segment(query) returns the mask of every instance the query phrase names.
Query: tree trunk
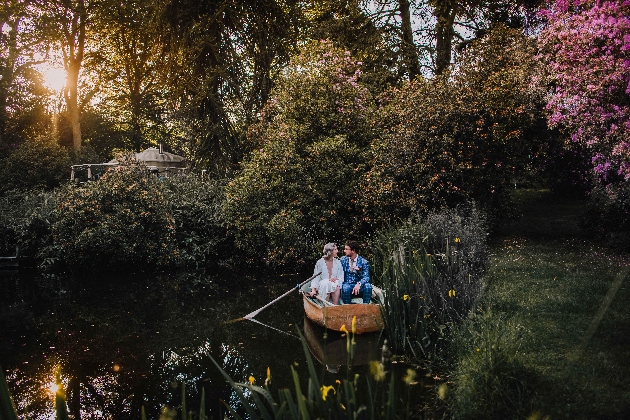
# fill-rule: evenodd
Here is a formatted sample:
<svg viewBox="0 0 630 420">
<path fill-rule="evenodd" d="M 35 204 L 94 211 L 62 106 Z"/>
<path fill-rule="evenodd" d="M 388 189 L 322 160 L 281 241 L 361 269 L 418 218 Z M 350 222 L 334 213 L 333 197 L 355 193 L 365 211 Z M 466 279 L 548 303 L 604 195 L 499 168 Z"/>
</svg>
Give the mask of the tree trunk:
<svg viewBox="0 0 630 420">
<path fill-rule="evenodd" d="M 69 381 L 67 389 L 66 395 L 70 395 L 69 401 L 67 401 L 70 414 L 72 414 L 74 419 L 81 420 L 81 406 L 80 387 L 81 383 L 79 379 L 74 378 Z"/>
<path fill-rule="evenodd" d="M 67 73 L 67 84 L 64 92 L 64 96 L 69 114 L 69 121 L 72 127 L 73 139 L 73 146 L 75 150 L 79 150 L 82 145 L 82 138 L 80 120 L 80 116 L 81 110 L 79 105 L 78 90 L 78 78 L 84 56 L 84 50 L 86 34 L 86 29 L 87 11 L 85 5 L 84 0 L 78 0 L 75 10 L 71 10 L 71 21 L 66 23 L 69 25 L 64 32 L 65 42 L 63 54 L 64 54 L 64 67 Z"/>
<path fill-rule="evenodd" d="M 420 68 L 418 54 L 413 39 L 413 32 L 411 23 L 410 4 L 409 0 L 398 0 L 401 19 L 402 42 L 401 49 L 404 55 L 404 61 L 405 61 L 410 81 L 416 78 L 416 76 L 420 75 Z"/>
<path fill-rule="evenodd" d="M 70 125 L 71 123 L 73 138 L 73 148 L 78 151 L 81 147 L 82 141 L 80 119 L 80 111 L 78 97 L 78 77 L 80 66 L 80 64 L 73 64 L 68 70 L 67 86 L 65 90 L 64 95 L 68 111 Z"/>
<path fill-rule="evenodd" d="M 0 22 L 0 27 L 3 27 L 2 23 L 5 23 L 12 28 L 8 35 L 7 56 L 0 76 L 0 145 L 4 144 L 5 140 L 5 133 L 8 116 L 7 108 L 9 92 L 10 89 L 15 77 L 15 67 L 18 55 L 17 36 L 18 29 L 21 18 L 17 18 L 14 20 L 9 20 L 5 22 Z"/>
<path fill-rule="evenodd" d="M 444 70 L 448 69 L 451 63 L 451 58 L 452 42 L 455 32 L 453 26 L 458 10 L 458 5 L 457 1 L 440 1 L 435 7 L 434 14 L 436 18 L 436 45 L 435 72 L 437 75 L 442 74 Z"/>
</svg>

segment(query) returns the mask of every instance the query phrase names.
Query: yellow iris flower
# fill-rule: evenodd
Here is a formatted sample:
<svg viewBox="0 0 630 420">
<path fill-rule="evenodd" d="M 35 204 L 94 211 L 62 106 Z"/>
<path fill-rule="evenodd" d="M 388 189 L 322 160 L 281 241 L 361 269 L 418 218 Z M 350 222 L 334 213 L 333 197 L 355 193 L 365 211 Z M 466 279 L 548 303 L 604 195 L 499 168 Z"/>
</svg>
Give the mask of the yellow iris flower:
<svg viewBox="0 0 630 420">
<path fill-rule="evenodd" d="M 385 371 L 383 364 L 378 361 L 371 361 L 370 364 L 370 372 L 373 376 L 376 382 L 377 381 L 378 382 L 382 381 L 385 377 L 386 372 Z"/>
<path fill-rule="evenodd" d="M 333 386 L 325 386 L 325 385 L 321 387 L 321 389 L 322 399 L 325 401 L 330 391 L 333 391 L 333 393 L 336 393 L 336 391 Z"/>
<path fill-rule="evenodd" d="M 408 385 L 411 385 L 416 383 L 415 381 L 417 374 L 413 369 L 407 369 L 406 375 L 403 377 L 403 381 Z"/>
</svg>

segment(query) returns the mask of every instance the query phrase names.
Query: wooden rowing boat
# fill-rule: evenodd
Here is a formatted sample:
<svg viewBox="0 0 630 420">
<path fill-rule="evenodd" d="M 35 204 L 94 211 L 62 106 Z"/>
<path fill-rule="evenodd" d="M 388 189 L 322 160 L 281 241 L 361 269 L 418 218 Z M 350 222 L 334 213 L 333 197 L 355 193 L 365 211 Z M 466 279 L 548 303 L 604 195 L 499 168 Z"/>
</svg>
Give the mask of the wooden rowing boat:
<svg viewBox="0 0 630 420">
<path fill-rule="evenodd" d="M 337 331 L 341 331 L 341 327 L 345 326 L 346 330 L 350 332 L 353 318 L 356 315 L 356 333 L 359 334 L 380 331 L 383 327 L 383 322 L 378 297 L 372 299 L 372 303 L 367 304 L 361 303 L 357 303 L 337 305 L 327 305 L 317 299 L 311 298 L 306 295 L 311 289 L 303 286 L 302 290 L 304 309 L 306 316 L 315 323 L 326 328 Z"/>
</svg>

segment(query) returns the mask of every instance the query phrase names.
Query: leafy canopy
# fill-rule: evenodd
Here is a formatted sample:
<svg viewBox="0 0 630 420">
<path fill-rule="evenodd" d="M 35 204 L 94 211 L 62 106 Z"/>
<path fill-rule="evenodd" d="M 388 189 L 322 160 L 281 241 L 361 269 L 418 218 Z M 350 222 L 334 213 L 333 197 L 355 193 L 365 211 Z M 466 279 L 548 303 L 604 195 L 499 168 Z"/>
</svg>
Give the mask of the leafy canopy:
<svg viewBox="0 0 630 420">
<path fill-rule="evenodd" d="M 243 164 L 240 172 L 226 188 L 226 216 L 233 226 L 237 246 L 254 258 L 261 258 L 273 263 L 300 260 L 313 257 L 315 250 L 328 241 L 344 239 L 352 233 L 362 214 L 357 204 L 357 187 L 361 174 L 365 172 L 366 153 L 371 134 L 369 119 L 373 106 L 371 95 L 361 80 L 361 63 L 354 60 L 348 52 L 334 48 L 329 41 L 311 43 L 285 69 L 271 99 L 264 109 L 260 123 L 250 128 L 249 139 L 256 148 Z"/>
</svg>

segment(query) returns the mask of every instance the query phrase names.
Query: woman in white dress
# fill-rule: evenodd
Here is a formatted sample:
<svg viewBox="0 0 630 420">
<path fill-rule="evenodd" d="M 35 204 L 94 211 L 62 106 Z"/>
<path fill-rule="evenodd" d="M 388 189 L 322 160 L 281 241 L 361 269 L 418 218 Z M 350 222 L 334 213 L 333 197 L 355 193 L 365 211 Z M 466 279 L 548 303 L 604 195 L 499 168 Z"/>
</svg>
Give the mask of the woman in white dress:
<svg viewBox="0 0 630 420">
<path fill-rule="evenodd" d="M 331 299 L 334 305 L 338 304 L 341 291 L 341 285 L 344 280 L 344 272 L 340 260 L 336 258 L 338 250 L 334 243 L 329 243 L 324 246 L 322 259 L 318 260 L 315 266 L 314 273 L 322 272 L 311 281 L 311 290 L 310 297 L 318 293 L 322 299 Z"/>
</svg>

